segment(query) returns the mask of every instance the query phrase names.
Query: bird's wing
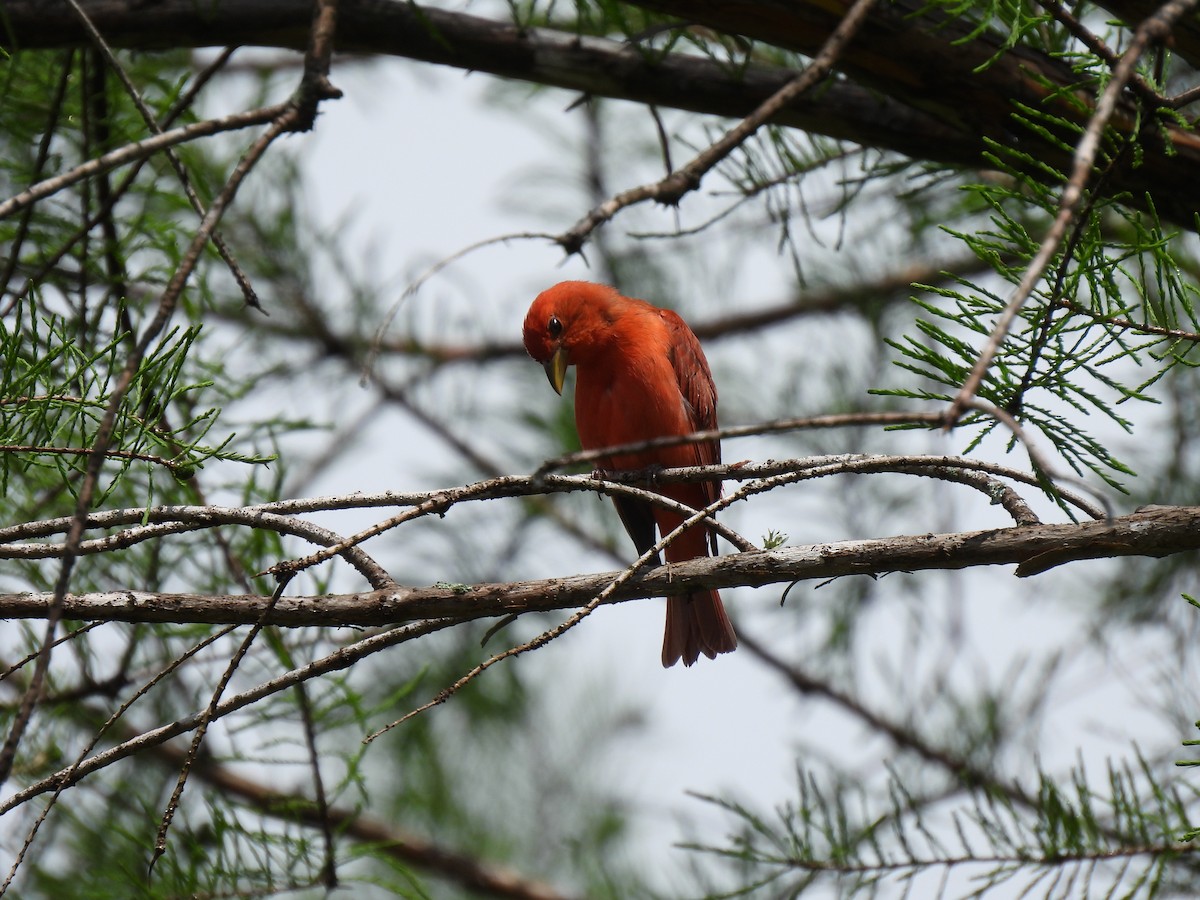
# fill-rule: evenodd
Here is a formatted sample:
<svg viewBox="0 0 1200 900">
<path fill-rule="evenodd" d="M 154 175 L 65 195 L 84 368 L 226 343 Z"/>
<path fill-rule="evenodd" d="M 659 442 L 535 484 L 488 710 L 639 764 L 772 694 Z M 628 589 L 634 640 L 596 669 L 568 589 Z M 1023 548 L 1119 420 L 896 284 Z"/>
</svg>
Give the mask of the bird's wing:
<svg viewBox="0 0 1200 900">
<path fill-rule="evenodd" d="M 674 311 L 662 310 L 661 315 L 669 334 L 671 363 L 681 393 L 687 406 L 693 431 L 717 429 L 717 390 L 708 364 L 698 339 L 685 322 Z M 693 445 L 696 450 L 696 464 L 701 465 L 715 465 L 721 462 L 720 441 L 708 441 Z M 712 503 L 721 495 L 720 481 L 702 482 L 707 503 Z"/>
<path fill-rule="evenodd" d="M 717 428 L 717 393 L 710 369 L 698 339 L 684 321 L 674 311 L 662 310 L 661 314 L 669 335 L 670 359 L 680 391 L 687 405 L 693 430 L 708 430 Z M 716 464 L 720 462 L 720 449 L 717 441 L 698 445 L 701 450 L 701 464 Z"/>
</svg>

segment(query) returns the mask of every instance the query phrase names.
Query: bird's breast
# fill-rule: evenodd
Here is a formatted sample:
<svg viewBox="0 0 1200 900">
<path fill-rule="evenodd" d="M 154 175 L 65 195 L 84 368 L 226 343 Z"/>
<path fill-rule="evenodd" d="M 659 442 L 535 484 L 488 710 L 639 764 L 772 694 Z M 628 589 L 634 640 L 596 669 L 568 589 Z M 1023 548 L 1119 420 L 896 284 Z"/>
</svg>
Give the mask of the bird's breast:
<svg viewBox="0 0 1200 900">
<path fill-rule="evenodd" d="M 640 364 L 578 366 L 575 413 L 580 440 L 585 450 L 650 440 L 657 437 L 685 434 L 693 431 L 685 403 L 669 363 L 665 360 Z M 644 467 L 650 465 L 687 465 L 693 462 L 689 448 L 661 448 L 657 450 L 622 455 L 608 461 L 606 467 L 619 469 Z"/>
</svg>

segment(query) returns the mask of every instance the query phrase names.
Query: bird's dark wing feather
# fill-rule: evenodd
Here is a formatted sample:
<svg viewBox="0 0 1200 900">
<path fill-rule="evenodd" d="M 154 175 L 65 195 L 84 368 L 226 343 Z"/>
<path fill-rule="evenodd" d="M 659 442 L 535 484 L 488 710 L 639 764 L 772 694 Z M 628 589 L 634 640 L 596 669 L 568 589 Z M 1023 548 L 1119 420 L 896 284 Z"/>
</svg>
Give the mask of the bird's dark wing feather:
<svg viewBox="0 0 1200 900">
<path fill-rule="evenodd" d="M 612 500 L 622 522 L 633 541 L 639 555 L 643 554 L 656 543 L 655 522 L 652 505 L 636 498 L 613 495 Z M 650 561 L 654 566 L 661 565 L 660 556 L 656 554 Z"/>
<path fill-rule="evenodd" d="M 668 331 L 671 350 L 671 361 L 680 391 L 689 410 L 692 428 L 696 431 L 717 429 L 717 390 L 708 364 L 698 339 L 681 317 L 669 310 L 661 310 L 661 317 Z M 718 465 L 721 461 L 721 450 L 719 440 L 695 444 L 697 465 Z M 713 502 L 722 494 L 720 481 L 703 482 L 707 504 Z M 715 534 L 710 533 L 710 538 L 715 548 Z"/>
</svg>

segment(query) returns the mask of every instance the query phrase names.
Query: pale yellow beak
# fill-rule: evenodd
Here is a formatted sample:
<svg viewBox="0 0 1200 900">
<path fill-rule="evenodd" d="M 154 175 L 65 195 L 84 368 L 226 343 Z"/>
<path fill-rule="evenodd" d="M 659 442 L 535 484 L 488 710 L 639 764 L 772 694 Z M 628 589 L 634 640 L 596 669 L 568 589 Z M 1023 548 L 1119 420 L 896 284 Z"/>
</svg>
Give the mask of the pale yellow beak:
<svg viewBox="0 0 1200 900">
<path fill-rule="evenodd" d="M 568 365 L 567 354 L 564 348 L 560 346 L 555 349 L 553 356 L 543 365 L 548 379 L 557 393 L 561 395 Z"/>
</svg>

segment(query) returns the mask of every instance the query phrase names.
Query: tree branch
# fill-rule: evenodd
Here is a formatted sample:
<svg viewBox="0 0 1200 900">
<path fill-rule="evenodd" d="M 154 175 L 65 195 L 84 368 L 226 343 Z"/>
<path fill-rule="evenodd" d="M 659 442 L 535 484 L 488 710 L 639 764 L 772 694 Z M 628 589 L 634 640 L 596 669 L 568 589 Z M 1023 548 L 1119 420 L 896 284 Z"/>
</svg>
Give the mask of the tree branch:
<svg viewBox="0 0 1200 900">
<path fill-rule="evenodd" d="M 298 536 L 343 556 L 376 590 L 391 587 L 391 577 L 357 546 L 370 537 L 423 516 L 441 515 L 460 503 L 583 491 L 615 496 L 625 495 L 686 514 L 688 508 L 656 493 L 632 485 L 651 481 L 657 484 L 719 480 L 755 482 L 754 491 L 834 475 L 897 473 L 962 483 L 985 493 L 992 503 L 1003 505 L 1019 525 L 1037 521 L 1022 499 L 1000 479 L 1040 488 L 1035 475 L 993 463 L 956 456 L 840 454 L 754 463 L 746 461 L 716 466 L 699 466 L 657 471 L 650 477 L 644 472 L 608 473 L 606 478 L 535 473 L 529 476 L 502 476 L 458 487 L 415 493 L 390 492 L 287 500 L 247 507 L 187 506 L 117 509 L 89 514 L 87 529 L 129 527 L 105 536 L 81 541 L 73 550 L 78 555 L 109 552 L 179 533 L 227 525 L 236 525 Z M 60 517 L 0 528 L 0 559 L 40 559 L 62 557 L 68 545 L 30 540 L 70 530 L 73 518 Z M 884 413 L 871 415 L 832 416 L 761 424 L 626 445 L 634 449 L 807 427 L 913 421 L 910 415 Z M 334 510 L 398 507 L 410 508 L 347 539 L 295 516 L 300 514 Z M 1105 511 L 1078 496 L 1059 490 L 1060 498 L 1093 518 L 1105 518 Z M 751 549 L 743 539 L 717 523 L 712 527 L 741 549 Z M 590 458 L 586 452 L 550 461 L 555 466 Z"/>
<path fill-rule="evenodd" d="M 940 16 L 916 0 L 895 0 L 876 9 L 838 66 L 855 81 L 836 79 L 784 109 L 771 121 L 915 158 L 980 167 L 989 142 L 1020 148 L 1060 172 L 1071 165 L 1060 143 L 1078 135 L 1046 137 L 1022 128 L 1012 119 L 1016 101 L 1071 122 L 1087 123 L 1091 98 L 1078 89 L 1078 77 L 1064 63 L 1022 45 L 1004 49 L 1005 36 L 988 31 L 971 34 L 973 22 Z M 655 53 L 624 43 L 383 0 L 342 0 L 337 9 L 338 50 L 398 56 L 650 105 L 742 118 L 794 77 L 793 69 L 751 62 L 733 65 L 680 53 Z M 202 4 L 173 0 L 146 4 L 131 0 L 79 0 L 111 46 L 146 50 L 170 47 L 252 45 L 304 50 L 313 14 L 311 0 L 215 0 Z M 735 3 L 692 0 L 640 0 L 639 6 L 801 53 L 814 54 L 847 12 L 848 0 L 827 3 L 751 0 Z M 1115 171 L 1105 190 L 1136 202 L 1149 192 L 1158 213 L 1193 228 L 1192 212 L 1200 206 L 1200 179 L 1179 177 L 1180 170 L 1200 167 L 1200 138 L 1167 120 L 1160 122 L 1164 142 L 1145 141 L 1144 155 Z M 0 45 L 7 48 L 75 47 L 88 40 L 65 0 L 9 0 Z M 1144 17 L 1145 0 L 1111 0 L 1105 5 L 1129 12 L 1131 23 Z M 1126 109 L 1112 126 L 1130 136 L 1138 119 Z M 1200 28 L 1185 18 L 1176 33 L 1190 43 Z M 1046 179 L 1046 171 L 1030 170 L 1031 177 Z"/>
<path fill-rule="evenodd" d="M 274 106 L 232 114 L 221 118 L 201 121 L 134 142 L 83 163 L 66 172 L 38 183 L 0 204 L 0 219 L 5 218 L 84 179 L 109 171 L 121 165 L 143 159 L 175 145 L 199 138 L 269 123 L 287 113 L 290 108 L 286 103 Z"/>
<path fill-rule="evenodd" d="M 853 0 L 852 4 L 809 65 L 741 121 L 679 169 L 671 172 L 661 180 L 624 191 L 596 206 L 582 219 L 556 240 L 569 255 L 577 253 L 594 230 L 611 219 L 623 209 L 650 200 L 672 206 L 677 205 L 685 194 L 698 189 L 704 176 L 746 141 L 783 109 L 810 91 L 831 72 L 834 65 L 865 19 L 876 0 Z"/>
<path fill-rule="evenodd" d="M 735 118 L 746 115 L 795 76 L 793 70 L 760 64 L 733 68 L 714 61 L 681 54 L 646 54 L 626 43 L 541 28 L 530 28 L 476 16 L 385 0 L 341 0 L 338 11 L 338 52 L 397 56 L 592 94 Z M 150 5 L 131 0 L 79 0 L 111 46 L 145 50 L 190 47 L 246 45 L 305 50 L 313 12 L 311 0 L 214 0 L 199 7 L 187 0 L 162 0 Z M 858 86 L 834 83 L 818 97 L 801 99 L 779 114 L 777 122 L 871 145 L 903 144 L 911 149 L 937 147 L 940 140 L 963 145 L 963 138 L 917 110 L 909 109 Z M 34 49 L 84 46 L 87 38 L 64 0 L 17 0 L 6 4 L 0 47 Z"/>
<path fill-rule="evenodd" d="M 1161 557 L 1200 549 L 1200 507 L 1154 507 L 1106 521 L 1024 526 L 970 532 L 916 535 L 781 548 L 703 559 L 653 568 L 629 580 L 611 595 L 609 602 L 680 594 L 699 588 L 753 587 L 854 575 L 869 575 L 1016 564 L 1016 577 L 1027 577 L 1071 561 L 1129 556 Z M 252 624 L 256 622 L 284 626 L 385 626 L 431 619 L 465 621 L 489 617 L 576 608 L 585 605 L 622 573 L 616 572 L 510 583 L 440 586 L 305 597 L 281 597 L 267 616 L 271 596 L 238 595 L 232 596 L 132 591 L 103 592 L 66 596 L 63 612 L 67 618 L 88 621 Z M 0 618 L 38 619 L 46 615 L 53 596 L 46 593 L 0 594 Z"/>
</svg>

